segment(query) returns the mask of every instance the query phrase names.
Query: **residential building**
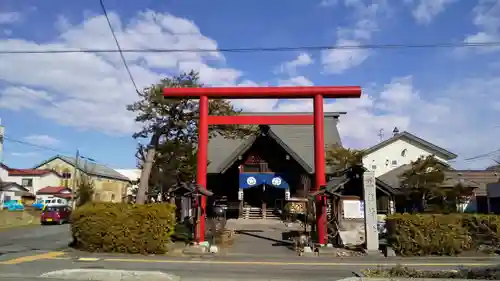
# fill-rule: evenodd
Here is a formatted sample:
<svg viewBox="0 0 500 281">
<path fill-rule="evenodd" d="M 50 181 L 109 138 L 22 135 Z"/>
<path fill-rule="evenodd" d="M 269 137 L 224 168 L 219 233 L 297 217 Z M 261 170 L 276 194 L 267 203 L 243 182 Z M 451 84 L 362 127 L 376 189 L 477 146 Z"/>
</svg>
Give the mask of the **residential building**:
<svg viewBox="0 0 500 281">
<path fill-rule="evenodd" d="M 0 182 L 0 210 L 4 208 L 3 207 L 4 202 L 7 202 L 11 200 L 21 200 L 25 197 L 33 197 L 33 196 L 27 189 L 16 183 L 10 182 Z"/>
<path fill-rule="evenodd" d="M 69 203 L 72 198 L 72 190 L 68 188 L 64 187 L 56 186 L 47 186 L 47 187 L 40 189 L 37 193 L 37 198 L 45 201 L 46 200 L 57 198 L 59 202 L 56 203 Z"/>
<path fill-rule="evenodd" d="M 130 180 L 110 167 L 83 159 L 78 159 L 77 162 L 75 158 L 61 155 L 57 155 L 49 159 L 34 167 L 36 169 L 47 170 L 45 169 L 53 170 L 64 176 L 65 184 L 61 185 L 73 189 L 74 184 L 78 182 L 83 175 L 88 176 L 94 185 L 94 198 L 98 201 L 121 202 L 126 196 L 128 187 L 130 186 Z"/>
<path fill-rule="evenodd" d="M 64 186 L 65 182 L 63 176 L 52 170 L 44 169 L 20 169 L 8 168 L 8 176 L 7 181 L 16 183 L 24 187 L 31 193 L 36 195 L 40 189 L 49 186 Z"/>
<path fill-rule="evenodd" d="M 132 196 L 134 191 L 138 188 L 138 184 L 140 179 L 141 174 L 141 170 L 139 169 L 116 169 L 114 170 L 128 178 L 131 184 L 127 190 L 127 196 Z"/>
<path fill-rule="evenodd" d="M 7 182 L 8 180 L 8 173 L 9 167 L 6 165 L 2 163 L 0 163 L 0 182 Z"/>
<path fill-rule="evenodd" d="M 365 150 L 365 155 L 363 158 L 363 164 L 366 169 L 374 172 L 376 177 L 378 177 L 390 171 L 403 165 L 409 164 L 422 156 L 434 155 L 436 158 L 444 163 L 448 163 L 449 160 L 455 159 L 457 155 L 443 148 L 429 142 L 405 131 L 400 133 L 395 128 L 395 133 L 392 137 L 377 144 Z"/>
</svg>

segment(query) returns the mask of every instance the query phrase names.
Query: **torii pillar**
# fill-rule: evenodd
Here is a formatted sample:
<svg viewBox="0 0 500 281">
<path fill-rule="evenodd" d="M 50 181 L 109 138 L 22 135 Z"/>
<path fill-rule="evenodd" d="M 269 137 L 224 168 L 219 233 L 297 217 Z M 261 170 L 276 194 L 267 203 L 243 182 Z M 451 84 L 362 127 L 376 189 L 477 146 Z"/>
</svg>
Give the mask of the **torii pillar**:
<svg viewBox="0 0 500 281">
<path fill-rule="evenodd" d="M 314 161 L 315 171 L 314 192 L 326 184 L 325 167 L 324 119 L 323 98 L 360 98 L 362 89 L 358 86 L 311 86 L 309 87 L 224 87 L 202 88 L 164 88 L 164 98 L 175 99 L 199 99 L 199 139 L 197 157 L 197 184 L 203 188 L 207 187 L 207 167 L 208 125 L 215 125 L 314 125 Z M 313 115 L 283 115 L 261 116 L 209 116 L 208 111 L 208 98 L 217 99 L 285 99 L 314 98 Z M 316 219 L 318 240 L 318 244 L 325 244 L 326 232 L 326 204 L 324 196 L 320 195 L 316 197 Z M 204 242 L 206 197 L 202 195 L 200 204 L 202 213 L 199 224 L 196 230 L 195 235 L 197 242 Z"/>
</svg>

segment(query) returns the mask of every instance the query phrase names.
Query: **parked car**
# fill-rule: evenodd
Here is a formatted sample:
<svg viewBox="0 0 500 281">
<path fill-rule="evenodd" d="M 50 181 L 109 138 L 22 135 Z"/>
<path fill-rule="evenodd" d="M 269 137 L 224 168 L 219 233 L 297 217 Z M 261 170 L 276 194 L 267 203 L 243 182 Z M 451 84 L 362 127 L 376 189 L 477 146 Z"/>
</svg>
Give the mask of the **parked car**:
<svg viewBox="0 0 500 281">
<path fill-rule="evenodd" d="M 45 208 L 46 201 L 50 201 L 48 200 L 44 200 L 41 199 L 37 200 L 34 204 L 33 202 L 32 207 L 38 210 L 43 210 L 44 206 Z"/>
<path fill-rule="evenodd" d="M 21 200 L 10 200 L 3 203 L 3 208 L 8 210 L 9 211 L 20 211 L 24 210 L 24 205 L 19 201 Z"/>
<path fill-rule="evenodd" d="M 40 220 L 42 225 L 49 224 L 60 224 L 67 223 L 70 221 L 71 209 L 69 206 L 46 206 L 43 211 L 41 215 Z"/>
</svg>

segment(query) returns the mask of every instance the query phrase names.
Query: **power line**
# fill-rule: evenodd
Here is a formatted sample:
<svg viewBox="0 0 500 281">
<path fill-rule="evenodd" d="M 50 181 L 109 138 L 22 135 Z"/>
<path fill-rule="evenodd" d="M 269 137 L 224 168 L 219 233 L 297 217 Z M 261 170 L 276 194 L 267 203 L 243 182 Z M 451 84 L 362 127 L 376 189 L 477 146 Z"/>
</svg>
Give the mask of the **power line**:
<svg viewBox="0 0 500 281">
<path fill-rule="evenodd" d="M 44 150 L 55 152 L 61 155 L 71 157 L 75 157 L 73 152 L 65 151 L 52 148 L 47 146 L 39 145 L 24 141 L 18 139 L 5 136 L 3 136 L 3 139 L 7 141 L 16 143 Z M 102 165 L 112 169 L 111 166 L 95 159 L 95 158 L 79 155 L 78 159 L 84 159 L 94 163 Z"/>
<path fill-rule="evenodd" d="M 70 157 L 74 157 L 73 153 L 66 151 L 55 149 L 47 146 L 39 145 L 24 141 L 17 139 L 4 136 L 3 135 L 3 139 L 7 141 L 24 145 L 36 148 L 43 150 L 55 152 L 61 155 Z M 98 161 L 90 157 L 87 157 L 80 155 L 77 157 L 80 159 L 84 159 L 104 166 L 109 167 L 109 166 Z"/>
<path fill-rule="evenodd" d="M 486 153 L 482 154 L 472 157 L 464 159 L 464 161 L 469 161 L 478 160 L 489 157 L 495 156 L 495 155 L 500 153 L 500 149 L 499 149 Z"/>
<path fill-rule="evenodd" d="M 4 135 L 4 140 L 32 147 L 44 150 L 46 150 L 58 153 L 67 154 L 72 154 L 65 151 L 63 151 L 49 147 L 35 144 L 17 139 L 12 138 L 5 136 Z"/>
<path fill-rule="evenodd" d="M 41 97 L 34 95 L 34 93 L 27 90 L 26 87 L 20 86 L 10 82 L 4 79 L 0 79 L 2 82 L 3 83 L 10 85 L 10 86 L 20 90 L 34 97 L 39 98 Z M 51 105 L 60 109 L 62 109 L 59 105 L 55 103 L 51 100 L 46 98 L 45 99 L 41 98 L 45 101 L 51 104 Z"/>
<path fill-rule="evenodd" d="M 500 42 L 484 42 L 468 43 L 465 42 L 461 43 L 440 43 L 418 44 L 376 44 L 354 45 L 330 46 L 307 46 L 285 47 L 260 47 L 238 48 L 203 49 L 202 48 L 184 49 L 149 48 L 145 49 L 86 49 L 67 49 L 23 50 L 0 50 L 0 54 L 8 54 L 12 55 L 19 54 L 53 54 L 76 53 L 119 53 L 123 55 L 123 53 L 200 53 L 215 52 L 238 53 L 274 52 L 314 51 L 327 50 L 342 50 L 365 49 L 418 49 L 441 48 L 456 48 L 479 47 L 500 47 Z"/>
<path fill-rule="evenodd" d="M 111 32 L 116 44 L 119 53 L 125 68 L 134 87 L 137 93 L 139 94 L 140 92 L 135 81 L 127 63 L 120 45 L 110 20 L 105 6 L 103 0 L 100 0 L 100 5 L 106 19 Z"/>
</svg>

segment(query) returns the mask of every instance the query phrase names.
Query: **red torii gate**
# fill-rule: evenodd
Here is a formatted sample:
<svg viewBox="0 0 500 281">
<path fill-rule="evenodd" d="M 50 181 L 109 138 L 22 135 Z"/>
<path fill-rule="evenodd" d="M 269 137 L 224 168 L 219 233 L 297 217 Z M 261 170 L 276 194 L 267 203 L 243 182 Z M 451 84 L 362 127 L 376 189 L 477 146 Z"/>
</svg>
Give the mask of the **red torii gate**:
<svg viewBox="0 0 500 281">
<path fill-rule="evenodd" d="M 324 139 L 324 121 L 323 98 L 360 98 L 362 89 L 358 86 L 313 86 L 309 87 L 225 87 L 203 88 L 164 88 L 164 98 L 176 99 L 183 98 L 199 99 L 199 139 L 197 157 L 197 184 L 206 189 L 207 177 L 207 163 L 208 125 L 226 124 L 249 125 L 255 124 L 262 125 L 314 125 L 314 157 L 315 173 L 314 190 L 319 190 L 321 186 L 326 184 L 325 170 Z M 208 116 L 208 98 L 219 99 L 285 99 L 314 98 L 313 115 L 283 115 L 261 116 Z M 317 196 L 316 201 L 316 221 L 319 243 L 325 245 L 326 217 L 324 196 Z M 195 236 L 200 243 L 204 241 L 206 197 L 202 196 L 200 204 L 202 215 L 200 219 L 199 226 Z"/>
</svg>

